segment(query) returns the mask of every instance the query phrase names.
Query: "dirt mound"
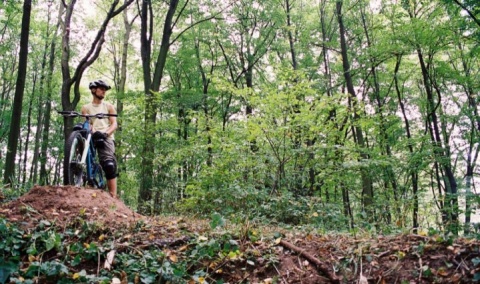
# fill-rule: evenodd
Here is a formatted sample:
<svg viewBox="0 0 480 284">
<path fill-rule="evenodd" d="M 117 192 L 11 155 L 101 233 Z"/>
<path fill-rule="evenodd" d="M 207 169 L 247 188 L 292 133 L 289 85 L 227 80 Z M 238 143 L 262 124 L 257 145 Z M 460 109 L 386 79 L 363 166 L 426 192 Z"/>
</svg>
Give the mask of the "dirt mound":
<svg viewBox="0 0 480 284">
<path fill-rule="evenodd" d="M 78 218 L 93 222 L 101 223 L 109 227 L 127 227 L 137 222 L 145 217 L 129 209 L 121 200 L 114 198 L 106 191 L 95 189 L 82 188 L 70 186 L 34 186 L 28 193 L 13 201 L 0 206 L 0 214 L 12 221 L 19 223 L 23 226 L 28 227 L 36 226 L 40 221 L 45 220 L 56 223 L 58 225 L 63 226 L 74 221 Z"/>
</svg>

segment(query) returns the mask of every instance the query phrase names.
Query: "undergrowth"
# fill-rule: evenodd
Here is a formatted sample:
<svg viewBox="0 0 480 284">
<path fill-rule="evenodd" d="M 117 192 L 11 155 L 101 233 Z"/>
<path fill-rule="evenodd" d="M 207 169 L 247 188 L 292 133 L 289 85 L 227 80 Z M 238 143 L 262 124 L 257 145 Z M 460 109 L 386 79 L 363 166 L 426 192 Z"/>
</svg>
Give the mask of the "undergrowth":
<svg viewBox="0 0 480 284">
<path fill-rule="evenodd" d="M 46 221 L 41 221 L 35 229 L 23 229 L 3 218 L 0 218 L 0 283 L 112 283 L 113 278 L 121 279 L 123 283 L 214 283 L 222 283 L 223 269 L 232 264 L 253 268 L 258 257 L 259 250 L 242 249 L 237 236 L 226 233 L 218 234 L 214 237 L 191 232 L 185 242 L 175 246 L 159 245 L 154 236 L 155 232 L 145 224 L 137 223 L 135 227 L 119 231 L 102 228 L 95 223 L 77 222 L 66 228 L 60 228 Z M 114 266 L 110 271 L 102 268 L 108 253 L 116 250 Z M 276 263 L 276 255 L 267 249 L 261 257 L 271 265 Z M 223 224 L 217 220 L 213 219 L 210 223 L 212 230 Z M 249 238 L 248 234 L 244 237 Z"/>
</svg>

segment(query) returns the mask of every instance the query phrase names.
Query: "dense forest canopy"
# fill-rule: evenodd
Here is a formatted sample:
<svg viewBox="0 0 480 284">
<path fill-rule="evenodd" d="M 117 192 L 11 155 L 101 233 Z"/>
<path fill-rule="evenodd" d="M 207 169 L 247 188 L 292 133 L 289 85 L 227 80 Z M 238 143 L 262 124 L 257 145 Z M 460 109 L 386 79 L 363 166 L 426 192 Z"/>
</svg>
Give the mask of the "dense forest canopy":
<svg viewBox="0 0 480 284">
<path fill-rule="evenodd" d="M 227 1 L 203 0 L 136 1 L 74 0 L 54 1 L 38 0 L 32 2 L 29 28 L 22 24 L 26 9 L 21 1 L 0 1 L 0 164 L 4 194 L 15 197 L 35 184 L 53 185 L 62 183 L 63 142 L 74 122 L 58 115 L 55 110 L 79 110 L 81 105 L 91 99 L 87 83 L 100 77 L 115 87 L 106 96 L 118 109 L 120 127 L 116 134 L 117 152 L 120 167 L 119 192 L 125 203 L 143 213 L 154 214 L 172 212 L 207 214 L 215 212 L 233 219 L 252 219 L 291 224 L 312 224 L 326 230 L 346 230 L 358 228 L 375 228 L 384 230 L 434 227 L 457 233 L 471 231 L 478 205 L 480 133 L 480 5 L 478 1 L 412 0 L 310 0 Z M 18 84 L 21 68 L 22 35 L 28 34 L 28 51 L 24 86 Z"/>
</svg>

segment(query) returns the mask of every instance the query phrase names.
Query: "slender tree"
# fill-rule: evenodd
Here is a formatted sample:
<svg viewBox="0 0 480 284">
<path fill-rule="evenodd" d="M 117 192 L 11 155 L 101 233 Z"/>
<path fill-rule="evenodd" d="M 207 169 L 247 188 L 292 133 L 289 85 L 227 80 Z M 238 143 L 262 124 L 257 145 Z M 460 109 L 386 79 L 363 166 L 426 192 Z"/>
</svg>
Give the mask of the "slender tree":
<svg viewBox="0 0 480 284">
<path fill-rule="evenodd" d="M 37 115 L 36 119 L 37 123 L 37 129 L 35 135 L 35 143 L 34 147 L 32 163 L 30 173 L 30 179 L 32 183 L 36 184 L 38 179 L 38 170 L 40 154 L 40 150 L 42 142 L 42 137 L 43 129 L 47 126 L 43 123 L 45 123 L 46 119 L 50 114 L 45 111 L 49 102 L 46 98 L 50 96 L 45 90 L 47 84 L 48 74 L 48 56 L 50 52 L 49 50 L 52 39 L 52 34 L 57 32 L 54 27 L 53 32 L 52 31 L 50 23 L 51 12 L 51 8 L 53 3 L 48 3 L 48 9 L 47 26 L 45 32 L 45 39 L 44 46 L 42 52 L 40 67 L 39 72 L 40 72 L 39 85 L 39 95 L 37 107 Z"/>
<path fill-rule="evenodd" d="M 60 29 L 62 16 L 64 9 L 64 5 L 60 3 L 59 8 L 59 12 L 56 25 L 50 42 L 49 50 L 49 54 L 48 67 L 46 75 L 45 92 L 45 111 L 42 132 L 42 141 L 39 158 L 40 162 L 40 184 L 44 185 L 49 184 L 49 176 L 47 168 L 48 154 L 48 148 L 50 140 L 49 137 L 50 131 L 52 100 L 53 87 L 52 83 L 55 67 L 56 53 L 57 55 L 56 45 L 58 38 L 58 32 Z"/>
<path fill-rule="evenodd" d="M 207 21 L 216 17 L 216 13 L 212 13 L 212 15 L 191 24 L 179 32 L 176 36 L 172 38 L 174 27 L 180 28 L 179 22 L 189 2 L 190 1 L 186 0 L 177 12 L 180 0 L 169 0 L 168 7 L 162 26 L 162 32 L 159 49 L 157 57 L 153 63 L 153 74 L 151 66 L 153 57 L 152 48 L 152 37 L 154 33 L 154 19 L 153 9 L 151 1 L 143 0 L 140 8 L 141 30 L 140 34 L 142 67 L 143 75 L 145 99 L 144 128 L 144 140 L 142 153 L 141 182 L 138 203 L 142 212 L 147 212 L 143 205 L 152 199 L 152 189 L 154 186 L 154 170 L 153 159 L 155 155 L 155 139 L 157 108 L 157 97 L 164 77 L 164 73 L 168 55 L 170 48 L 179 38 L 183 33 L 200 23 Z"/>
<path fill-rule="evenodd" d="M 145 126 L 144 124 L 145 138 L 143 152 L 142 156 L 143 160 L 142 165 L 141 183 L 138 201 L 142 212 L 147 212 L 143 205 L 152 198 L 153 177 L 154 167 L 153 169 L 154 146 L 154 132 L 156 121 L 156 111 L 155 94 L 159 91 L 161 84 L 168 52 L 171 44 L 170 39 L 172 35 L 175 22 L 173 21 L 179 0 L 170 0 L 167 12 L 163 26 L 163 32 L 157 59 L 155 62 L 153 76 L 151 72 L 152 46 L 151 46 L 153 30 L 153 15 L 151 1 L 144 0 L 140 11 L 141 17 L 141 53 L 143 72 L 145 99 Z"/>
<path fill-rule="evenodd" d="M 113 66 L 112 75 L 116 92 L 116 100 L 117 104 L 116 108 L 118 116 L 119 116 L 118 121 L 119 126 L 116 132 L 116 153 L 120 173 L 125 171 L 126 164 L 124 160 L 125 154 L 123 143 L 124 136 L 123 131 L 123 121 L 124 101 L 126 97 L 127 89 L 127 80 L 130 74 L 127 72 L 129 55 L 131 50 L 131 46 L 130 42 L 134 25 L 137 18 L 138 18 L 138 13 L 130 19 L 129 16 L 129 9 L 124 9 L 122 18 L 123 28 L 124 29 L 118 28 L 110 30 L 110 32 L 112 39 L 108 49 L 112 55 L 113 61 Z"/>
<path fill-rule="evenodd" d="M 29 99 L 29 102 L 27 114 L 27 130 L 24 141 L 25 140 L 23 163 L 23 169 L 21 170 L 22 176 L 21 183 L 24 184 L 27 182 L 27 163 L 30 140 L 32 125 L 32 118 L 33 104 L 35 96 L 38 75 L 36 72 L 33 76 L 33 80 L 32 93 Z"/>
<path fill-rule="evenodd" d="M 20 40 L 20 50 L 18 70 L 12 116 L 8 141 L 8 150 L 6 158 L 4 175 L 3 180 L 4 184 L 13 184 L 16 180 L 14 173 L 15 158 L 17 153 L 17 149 L 20 133 L 22 112 L 22 108 L 24 92 L 27 67 L 28 50 L 30 27 L 30 19 L 32 4 L 32 0 L 25 0 L 23 7 L 22 24 Z"/>
<path fill-rule="evenodd" d="M 442 101 L 443 91 L 439 86 L 442 79 L 437 75 L 435 57 L 445 49 L 447 44 L 444 34 L 426 30 L 417 31 L 421 35 L 428 33 L 430 41 L 426 42 L 421 38 L 413 41 L 412 46 L 417 56 L 422 79 L 421 86 L 425 94 L 426 105 L 425 112 L 425 118 L 426 130 L 429 135 L 434 156 L 433 172 L 435 175 L 436 183 L 440 194 L 445 196 L 439 202 L 442 215 L 443 223 L 448 231 L 457 234 L 459 229 L 458 218 L 459 213 L 457 181 L 454 172 L 450 147 L 449 135 L 446 131 L 446 123 L 444 120 Z M 417 5 L 411 6 L 404 4 L 404 8 L 407 12 L 410 19 L 413 21 L 423 20 L 426 14 L 434 14 L 438 11 L 436 6 L 429 6 L 429 3 L 417 3 Z"/>
<path fill-rule="evenodd" d="M 352 129 L 354 133 L 355 142 L 359 147 L 360 155 L 361 159 L 365 161 L 369 159 L 368 155 L 366 152 L 366 145 L 362 128 L 358 123 L 360 117 L 359 112 L 358 99 L 356 94 L 350 67 L 350 62 L 348 56 L 348 48 L 346 40 L 346 29 L 344 24 L 342 8 L 343 6 L 343 1 L 336 1 L 336 13 L 339 26 L 339 31 L 343 72 L 345 82 L 349 96 L 349 103 L 351 108 L 353 119 L 353 124 Z M 366 170 L 367 169 L 361 169 L 362 189 L 362 203 L 366 211 L 370 214 L 369 218 L 373 218 L 374 211 L 372 207 L 373 203 L 373 186 L 371 178 Z"/>
<path fill-rule="evenodd" d="M 330 25 L 327 16 L 327 1 L 323 0 L 319 4 L 320 27 L 321 33 L 321 43 L 322 41 L 321 50 L 322 50 L 321 54 L 323 62 L 323 80 L 326 85 L 325 94 L 330 98 L 333 96 L 332 91 L 334 87 L 334 83 L 332 77 L 332 72 L 330 66 L 331 62 L 329 54 L 331 53 L 329 47 L 334 36 L 332 27 L 329 30 Z M 330 108 L 329 112 L 328 121 L 333 124 L 335 131 L 333 131 L 332 136 L 334 145 L 344 145 L 345 143 L 337 133 L 344 133 L 348 121 L 339 119 L 337 112 L 337 106 L 335 105 Z M 355 223 L 349 190 L 341 178 L 335 187 L 341 190 L 343 211 L 344 215 L 349 220 L 348 224 L 352 229 Z M 340 167 L 344 156 L 336 146 L 334 152 L 332 161 L 336 167 Z M 325 191 L 325 197 L 329 202 L 329 193 L 327 188 Z M 311 173 L 311 181 L 315 183 L 314 178 Z M 345 117 L 346 120 L 349 117 Z"/>
</svg>

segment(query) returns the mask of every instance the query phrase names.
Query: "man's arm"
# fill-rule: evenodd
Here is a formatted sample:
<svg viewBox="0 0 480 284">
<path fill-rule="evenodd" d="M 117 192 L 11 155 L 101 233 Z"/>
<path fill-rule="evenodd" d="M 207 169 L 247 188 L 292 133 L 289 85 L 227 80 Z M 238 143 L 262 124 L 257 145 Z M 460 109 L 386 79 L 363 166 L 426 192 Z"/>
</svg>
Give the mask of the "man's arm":
<svg viewBox="0 0 480 284">
<path fill-rule="evenodd" d="M 89 114 L 88 113 L 86 106 L 84 106 L 86 105 L 82 106 L 81 111 L 81 113 L 85 115 L 85 114 Z M 90 126 L 90 130 L 93 134 L 94 131 L 94 128 L 92 123 Z M 85 119 L 87 119 L 86 117 Z"/>
<path fill-rule="evenodd" d="M 112 116 L 108 118 L 110 123 L 110 125 L 108 129 L 106 130 L 106 134 L 109 136 L 114 133 L 118 126 L 117 122 L 117 118 L 113 116 Z M 113 105 L 112 104 L 108 104 L 107 107 L 109 115 L 110 114 L 117 114 L 117 113 Z"/>
</svg>

